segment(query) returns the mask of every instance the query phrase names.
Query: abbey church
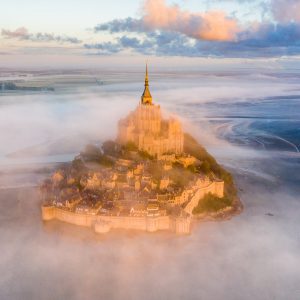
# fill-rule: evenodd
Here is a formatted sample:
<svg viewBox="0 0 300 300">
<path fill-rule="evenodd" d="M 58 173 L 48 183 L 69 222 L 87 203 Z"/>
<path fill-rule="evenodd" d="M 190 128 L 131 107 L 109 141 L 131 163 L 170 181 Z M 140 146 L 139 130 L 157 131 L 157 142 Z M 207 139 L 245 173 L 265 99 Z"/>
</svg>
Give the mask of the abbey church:
<svg viewBox="0 0 300 300">
<path fill-rule="evenodd" d="M 141 100 L 137 108 L 133 111 L 124 119 L 120 120 L 119 125 L 118 142 L 121 144 L 127 144 L 128 142 L 132 142 L 137 146 L 139 150 L 145 151 L 154 156 L 158 156 L 167 153 L 181 154 L 183 151 L 184 136 L 181 124 L 176 118 L 162 119 L 161 110 L 159 105 L 154 104 L 152 98 L 149 87 L 148 72 L 147 66 L 146 65 L 145 86 L 144 91 L 141 97 Z"/>
</svg>

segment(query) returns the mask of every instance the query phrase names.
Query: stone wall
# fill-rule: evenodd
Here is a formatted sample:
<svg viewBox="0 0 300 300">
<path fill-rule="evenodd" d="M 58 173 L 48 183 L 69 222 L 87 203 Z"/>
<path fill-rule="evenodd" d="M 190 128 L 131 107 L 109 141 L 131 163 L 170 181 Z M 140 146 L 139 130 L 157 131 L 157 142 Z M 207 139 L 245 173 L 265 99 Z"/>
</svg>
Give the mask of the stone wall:
<svg viewBox="0 0 300 300">
<path fill-rule="evenodd" d="M 183 151 L 184 136 L 181 124 L 177 119 L 171 118 L 163 121 L 160 110 L 160 106 L 156 105 L 145 105 L 141 104 L 124 119 L 120 120 L 118 127 L 119 127 L 117 141 L 121 144 L 125 144 L 128 142 L 134 142 L 140 150 L 148 151 L 151 155 L 160 155 L 166 152 L 173 152 L 180 155 Z"/>
<path fill-rule="evenodd" d="M 197 190 L 188 203 L 184 209 L 188 214 L 192 215 L 192 212 L 194 208 L 198 205 L 199 200 L 201 200 L 206 194 L 211 193 L 215 195 L 220 198 L 222 198 L 224 195 L 224 181 L 213 181 L 208 185 Z"/>
<path fill-rule="evenodd" d="M 169 230 L 178 234 L 190 234 L 190 217 L 178 217 L 176 218 L 168 216 L 148 217 L 118 216 L 103 216 L 78 213 L 73 212 L 52 206 L 44 205 L 46 206 L 42 206 L 42 217 L 44 221 L 48 221 L 52 219 L 56 219 L 61 221 L 80 226 L 92 227 L 97 233 L 104 233 L 109 231 L 112 229 L 128 229 L 141 230 L 151 232 L 155 232 L 161 230 Z M 224 194 L 224 181 L 214 181 L 205 187 L 199 188 L 194 194 L 184 209 L 187 214 L 192 215 L 193 210 L 198 204 L 199 200 L 209 193 L 211 193 L 221 198 Z"/>
<path fill-rule="evenodd" d="M 169 216 L 147 217 L 118 216 L 107 216 L 91 215 L 72 212 L 52 206 L 42 206 L 42 217 L 44 221 L 48 221 L 52 219 L 56 219 L 61 221 L 80 226 L 92 227 L 96 232 L 101 233 L 109 232 L 112 229 L 126 229 L 141 230 L 149 232 L 155 232 L 161 230 L 169 230 L 174 232 L 177 234 L 190 234 L 190 218 L 173 218 Z"/>
</svg>

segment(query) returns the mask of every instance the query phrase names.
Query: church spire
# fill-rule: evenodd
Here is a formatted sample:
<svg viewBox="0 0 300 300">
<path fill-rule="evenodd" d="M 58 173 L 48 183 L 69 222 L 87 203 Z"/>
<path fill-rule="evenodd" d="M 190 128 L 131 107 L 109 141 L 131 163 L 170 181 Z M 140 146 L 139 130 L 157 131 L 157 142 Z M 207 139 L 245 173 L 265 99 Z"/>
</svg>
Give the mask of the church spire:
<svg viewBox="0 0 300 300">
<path fill-rule="evenodd" d="M 152 105 L 152 97 L 149 89 L 149 85 L 148 70 L 148 65 L 146 62 L 146 66 L 145 81 L 145 86 L 144 91 L 141 98 L 141 103 L 147 105 Z"/>
<path fill-rule="evenodd" d="M 146 63 L 146 67 L 145 80 L 145 86 L 149 86 L 149 83 L 148 80 L 149 82 L 148 77 L 148 63 Z"/>
</svg>

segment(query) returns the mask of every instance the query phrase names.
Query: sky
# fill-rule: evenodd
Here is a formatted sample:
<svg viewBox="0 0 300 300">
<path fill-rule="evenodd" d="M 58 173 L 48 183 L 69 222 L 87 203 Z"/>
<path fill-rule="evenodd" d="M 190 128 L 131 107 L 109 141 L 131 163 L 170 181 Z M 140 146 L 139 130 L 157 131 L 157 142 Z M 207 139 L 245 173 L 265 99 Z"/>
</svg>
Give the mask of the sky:
<svg viewBox="0 0 300 300">
<path fill-rule="evenodd" d="M 133 61 L 137 59 L 164 57 L 180 59 L 185 58 L 208 58 L 229 60 L 236 59 L 292 59 L 298 62 L 300 55 L 300 0 L 135 0 L 89 0 L 83 1 L 75 0 L 53 1 L 37 0 L 12 0 L 1 3 L 0 18 L 0 63 L 2 67 L 45 64 L 71 65 L 77 62 L 81 65 L 88 64 L 92 65 L 97 61 L 106 62 L 129 57 Z"/>
</svg>

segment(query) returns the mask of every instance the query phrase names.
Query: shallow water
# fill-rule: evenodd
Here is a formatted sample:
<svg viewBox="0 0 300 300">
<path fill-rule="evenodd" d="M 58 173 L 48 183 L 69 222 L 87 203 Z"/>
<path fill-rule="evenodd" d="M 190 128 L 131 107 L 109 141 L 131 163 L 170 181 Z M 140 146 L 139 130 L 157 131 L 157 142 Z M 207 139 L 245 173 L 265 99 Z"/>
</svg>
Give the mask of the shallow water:
<svg viewBox="0 0 300 300">
<path fill-rule="evenodd" d="M 0 242 L 1 246 L 0 269 L 0 299 L 86 299 L 90 298 L 135 299 L 300 299 L 300 258 L 299 254 L 300 240 L 300 179 L 299 132 L 300 96 L 296 95 L 297 82 L 294 78 L 279 75 L 262 77 L 254 74 L 240 77 L 231 74 L 227 76 L 204 76 L 195 74 L 187 80 L 178 75 L 170 77 L 158 74 L 154 75 L 152 93 L 164 108 L 180 115 L 186 126 L 218 160 L 233 172 L 244 207 L 244 212 L 230 221 L 195 224 L 191 236 L 178 237 L 169 233 L 148 234 L 133 232 L 116 231 L 104 236 L 96 235 L 90 230 L 56 222 L 43 224 L 40 219 L 39 200 L 34 188 L 0 189 Z M 0 129 L 2 136 L 0 186 L 35 185 L 47 172 L 32 176 L 32 169 L 37 169 L 52 161 L 56 154 L 67 158 L 78 152 L 87 141 L 99 141 L 116 133 L 116 121 L 130 109 L 135 107 L 140 95 L 141 85 L 134 80 L 131 84 L 116 83 L 103 87 L 85 86 L 72 91 L 30 96 L 16 99 L 12 96 L 1 96 Z"/>
</svg>

